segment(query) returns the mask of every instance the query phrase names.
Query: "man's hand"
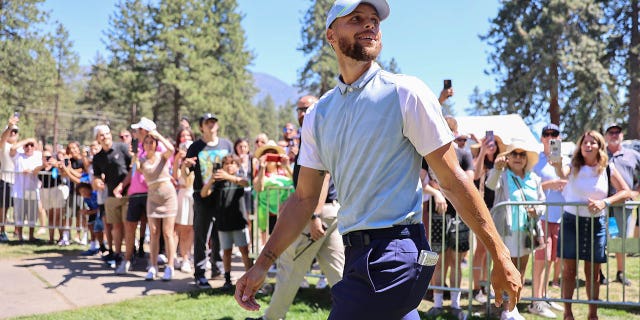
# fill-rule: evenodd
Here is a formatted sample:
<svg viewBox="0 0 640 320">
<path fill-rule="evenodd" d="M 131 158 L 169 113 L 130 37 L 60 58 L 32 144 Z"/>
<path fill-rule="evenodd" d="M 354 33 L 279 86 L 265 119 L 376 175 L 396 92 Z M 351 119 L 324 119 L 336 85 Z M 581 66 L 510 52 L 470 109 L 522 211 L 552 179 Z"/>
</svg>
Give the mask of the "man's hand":
<svg viewBox="0 0 640 320">
<path fill-rule="evenodd" d="M 437 192 L 434 196 L 435 206 L 436 212 L 440 214 L 444 214 L 446 211 L 448 206 L 445 198 L 442 194 L 441 192 Z"/>
<path fill-rule="evenodd" d="M 122 193 L 124 188 L 122 183 L 120 183 L 114 188 L 113 193 L 115 198 L 121 198 L 123 197 Z"/>
<path fill-rule="evenodd" d="M 260 309 L 260 305 L 256 302 L 255 297 L 256 292 L 260 289 L 267 275 L 267 269 L 263 269 L 260 265 L 256 264 L 247 271 L 236 283 L 236 288 L 234 296 L 237 302 L 243 309 L 251 311 L 256 311 Z"/>
<path fill-rule="evenodd" d="M 495 306 L 498 307 L 503 304 L 503 297 L 502 293 L 506 292 L 509 298 L 508 311 L 514 310 L 519 299 L 522 288 L 521 277 L 520 273 L 510 259 L 506 258 L 503 258 L 499 260 L 494 260 L 494 268 L 491 279 L 492 285 L 495 291 Z"/>
<path fill-rule="evenodd" d="M 325 231 L 322 225 L 322 222 L 320 218 L 314 218 L 316 219 L 312 219 L 309 225 L 310 232 L 310 236 L 312 240 L 316 241 L 323 237 L 325 235 Z"/>
</svg>

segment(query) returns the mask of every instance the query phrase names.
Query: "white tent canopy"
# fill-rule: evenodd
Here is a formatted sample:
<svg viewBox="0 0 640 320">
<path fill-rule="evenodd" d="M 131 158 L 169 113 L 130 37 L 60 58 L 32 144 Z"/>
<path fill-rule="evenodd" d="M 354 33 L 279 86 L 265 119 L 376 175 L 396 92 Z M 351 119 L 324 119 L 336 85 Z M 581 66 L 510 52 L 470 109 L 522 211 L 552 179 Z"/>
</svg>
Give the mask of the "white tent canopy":
<svg viewBox="0 0 640 320">
<path fill-rule="evenodd" d="M 541 146 L 538 140 L 533 134 L 519 114 L 510 114 L 508 115 L 476 116 L 468 116 L 456 117 L 458 124 L 458 131 L 462 134 L 472 134 L 479 139 L 484 138 L 486 131 L 493 130 L 495 135 L 499 136 L 505 144 L 510 144 L 513 139 L 521 140 L 528 144 L 536 151 L 541 151 Z"/>
</svg>

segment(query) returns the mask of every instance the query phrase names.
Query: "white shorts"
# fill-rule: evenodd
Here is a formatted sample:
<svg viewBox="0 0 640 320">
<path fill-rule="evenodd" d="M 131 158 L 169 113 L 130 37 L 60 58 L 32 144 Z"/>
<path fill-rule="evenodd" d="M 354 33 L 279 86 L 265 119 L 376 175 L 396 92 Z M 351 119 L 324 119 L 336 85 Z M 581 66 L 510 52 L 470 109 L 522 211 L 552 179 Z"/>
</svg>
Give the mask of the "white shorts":
<svg viewBox="0 0 640 320">
<path fill-rule="evenodd" d="M 51 188 L 41 188 L 40 192 L 40 196 L 42 205 L 45 210 L 54 209 L 58 209 L 66 207 L 66 201 L 69 195 L 69 187 L 66 185 L 59 185 Z"/>
<path fill-rule="evenodd" d="M 232 249 L 234 243 L 238 247 L 248 246 L 249 239 L 248 230 L 249 229 L 245 228 L 241 230 L 229 231 L 218 231 L 220 240 L 220 246 L 222 250 L 227 250 Z"/>
<path fill-rule="evenodd" d="M 28 227 L 35 227 L 38 210 L 38 200 L 30 200 L 19 198 L 13 198 L 14 208 L 14 218 L 16 226 L 23 226 L 26 219 Z"/>
<path fill-rule="evenodd" d="M 186 225 L 193 225 L 193 219 L 194 215 L 193 206 L 193 189 L 180 188 L 177 195 L 178 209 L 175 224 Z"/>
</svg>

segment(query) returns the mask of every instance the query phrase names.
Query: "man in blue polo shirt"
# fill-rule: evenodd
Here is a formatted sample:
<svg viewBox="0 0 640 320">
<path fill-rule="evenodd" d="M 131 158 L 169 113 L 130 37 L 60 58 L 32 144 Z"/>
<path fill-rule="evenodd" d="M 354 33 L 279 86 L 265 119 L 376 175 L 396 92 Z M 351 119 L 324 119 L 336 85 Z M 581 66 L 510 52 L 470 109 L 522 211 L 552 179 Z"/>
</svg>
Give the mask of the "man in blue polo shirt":
<svg viewBox="0 0 640 320">
<path fill-rule="evenodd" d="M 493 285 L 496 292 L 496 303 L 501 303 L 503 290 L 509 295 L 510 311 L 516 306 L 522 286 L 519 273 L 509 258 L 509 253 L 496 231 L 488 210 L 473 183 L 460 168 L 452 144 L 453 136 L 442 116 L 440 106 L 435 96 L 423 82 L 413 77 L 384 72 L 374 61 L 382 48 L 380 22 L 389 15 L 389 6 L 385 0 L 367 1 L 337 0 L 330 10 L 326 24 L 326 37 L 336 53 L 340 74 L 338 86 L 326 93 L 306 117 L 302 129 L 302 144 L 299 156 L 300 172 L 296 191 L 282 208 L 275 229 L 253 267 L 236 284 L 235 299 L 246 310 L 259 310 L 255 294 L 263 282 L 270 265 L 297 237 L 309 220 L 319 195 L 326 171 L 331 172 L 342 206 L 338 214 L 338 227 L 345 245 L 345 263 L 343 279 L 332 287 L 333 304 L 329 319 L 419 319 L 416 309 L 426 290 L 438 256 L 430 250 L 421 221 L 421 190 L 419 172 L 423 156 L 436 174 L 442 189 L 461 216 L 486 246 L 494 260 Z"/>
</svg>

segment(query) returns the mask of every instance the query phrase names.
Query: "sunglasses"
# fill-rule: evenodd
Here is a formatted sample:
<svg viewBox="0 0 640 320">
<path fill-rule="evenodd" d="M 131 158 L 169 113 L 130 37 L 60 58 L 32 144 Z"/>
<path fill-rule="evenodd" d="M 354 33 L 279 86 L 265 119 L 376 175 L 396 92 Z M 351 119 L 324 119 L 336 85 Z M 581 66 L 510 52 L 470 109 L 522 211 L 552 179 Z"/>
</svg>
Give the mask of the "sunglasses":
<svg viewBox="0 0 640 320">
<path fill-rule="evenodd" d="M 122 139 L 128 138 L 131 136 L 129 135 L 120 135 L 121 140 Z"/>
<path fill-rule="evenodd" d="M 29 144 L 25 144 L 24 147 L 34 147 L 34 144 L 32 143 L 27 143 Z"/>
<path fill-rule="evenodd" d="M 550 137 L 556 138 L 558 137 L 560 133 L 557 131 L 553 130 L 551 131 L 546 131 L 542 133 L 542 137 L 547 137 L 552 136 Z"/>
<path fill-rule="evenodd" d="M 617 135 L 621 133 L 621 131 L 619 130 L 610 130 L 606 132 L 607 134 L 612 135 Z"/>
<path fill-rule="evenodd" d="M 11 133 L 16 134 L 19 132 L 17 129 L 13 129 L 12 128 Z"/>
<path fill-rule="evenodd" d="M 256 140 L 255 142 L 256 144 L 260 143 L 265 144 L 266 142 L 262 140 Z"/>
<path fill-rule="evenodd" d="M 465 142 L 468 140 L 465 138 L 456 138 L 455 141 L 458 142 Z"/>
<path fill-rule="evenodd" d="M 526 151 L 520 152 L 516 152 L 514 151 L 509 154 L 513 157 L 518 157 L 525 158 L 527 156 L 527 152 Z"/>
<path fill-rule="evenodd" d="M 308 107 L 300 107 L 296 109 L 298 113 L 299 112 L 306 112 L 308 109 Z"/>
</svg>

